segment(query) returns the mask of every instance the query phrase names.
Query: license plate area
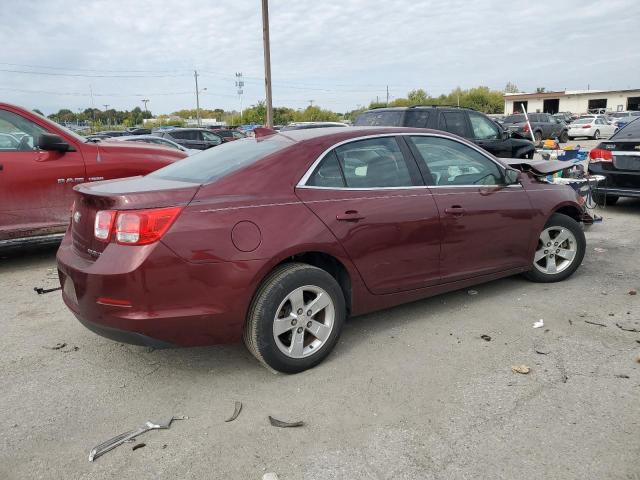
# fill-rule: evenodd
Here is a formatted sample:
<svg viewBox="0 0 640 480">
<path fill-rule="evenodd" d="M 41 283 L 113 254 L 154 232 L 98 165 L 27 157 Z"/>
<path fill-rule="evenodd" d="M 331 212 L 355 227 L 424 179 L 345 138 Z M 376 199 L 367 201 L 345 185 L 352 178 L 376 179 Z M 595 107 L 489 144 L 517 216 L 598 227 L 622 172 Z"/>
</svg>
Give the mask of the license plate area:
<svg viewBox="0 0 640 480">
<path fill-rule="evenodd" d="M 624 170 L 640 171 L 640 156 L 628 155 L 614 155 L 613 161 L 614 165 L 617 169 Z"/>
</svg>

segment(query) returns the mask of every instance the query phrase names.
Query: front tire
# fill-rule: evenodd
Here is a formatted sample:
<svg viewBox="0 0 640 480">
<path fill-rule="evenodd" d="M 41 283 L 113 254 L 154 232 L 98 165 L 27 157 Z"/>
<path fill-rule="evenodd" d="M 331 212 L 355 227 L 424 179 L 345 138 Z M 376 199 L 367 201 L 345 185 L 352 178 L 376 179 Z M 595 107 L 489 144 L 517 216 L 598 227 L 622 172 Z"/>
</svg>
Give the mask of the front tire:
<svg viewBox="0 0 640 480">
<path fill-rule="evenodd" d="M 339 338 L 346 316 L 346 308 L 343 292 L 336 280 L 324 270 L 307 264 L 297 263 L 289 263 L 278 267 L 265 279 L 257 291 L 250 307 L 244 331 L 244 341 L 250 352 L 267 367 L 280 372 L 289 373 L 297 373 L 313 367 L 321 362 L 335 346 Z"/>
<path fill-rule="evenodd" d="M 561 281 L 572 275 L 580 265 L 584 257 L 586 246 L 586 241 L 583 230 L 578 222 L 571 217 L 561 214 L 553 214 L 549 219 L 540 235 L 534 256 L 531 270 L 525 273 L 525 277 L 533 282 L 548 283 Z"/>
</svg>

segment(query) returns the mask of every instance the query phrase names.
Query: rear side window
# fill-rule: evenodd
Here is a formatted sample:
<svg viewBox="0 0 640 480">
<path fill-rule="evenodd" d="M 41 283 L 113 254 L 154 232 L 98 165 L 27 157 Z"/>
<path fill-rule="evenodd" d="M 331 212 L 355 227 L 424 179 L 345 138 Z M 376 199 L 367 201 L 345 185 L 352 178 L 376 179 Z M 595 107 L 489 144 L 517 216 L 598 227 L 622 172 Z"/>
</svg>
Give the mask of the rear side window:
<svg viewBox="0 0 640 480">
<path fill-rule="evenodd" d="M 306 185 L 339 188 L 345 187 L 356 188 L 410 187 L 414 185 L 403 155 L 395 138 L 391 137 L 381 137 L 372 139 L 356 141 L 338 147 L 325 157 L 317 169 L 310 178 Z"/>
<path fill-rule="evenodd" d="M 407 110 L 404 121 L 404 126 L 408 127 L 423 128 L 427 128 L 430 113 L 429 110 L 419 109 L 413 110 Z"/>
<path fill-rule="evenodd" d="M 267 138 L 248 138 L 223 144 L 214 148 L 205 150 L 197 154 L 167 166 L 152 173 L 148 176 L 203 184 L 212 182 L 260 160 L 269 155 L 292 145 L 293 141 L 282 135 L 274 135 Z"/>
<path fill-rule="evenodd" d="M 525 122 L 525 116 L 522 114 L 514 114 L 516 115 L 510 115 L 508 116 L 504 119 L 504 123 L 518 123 Z"/>
<path fill-rule="evenodd" d="M 442 112 L 440 116 L 438 128 L 441 130 L 447 131 L 463 137 L 468 137 L 466 122 L 465 113 L 461 111 L 452 111 L 450 112 Z"/>
<path fill-rule="evenodd" d="M 355 126 L 402 126 L 402 122 L 404 111 L 378 111 L 374 110 L 372 111 L 364 112 L 357 117 L 354 123 Z"/>
</svg>

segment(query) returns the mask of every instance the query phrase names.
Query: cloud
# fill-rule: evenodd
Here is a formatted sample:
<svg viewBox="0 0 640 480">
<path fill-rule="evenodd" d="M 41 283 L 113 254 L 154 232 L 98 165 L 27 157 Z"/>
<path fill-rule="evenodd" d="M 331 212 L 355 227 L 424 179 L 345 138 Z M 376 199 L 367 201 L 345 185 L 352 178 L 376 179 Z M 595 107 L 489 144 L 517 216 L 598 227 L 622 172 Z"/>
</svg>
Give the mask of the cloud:
<svg viewBox="0 0 640 480">
<path fill-rule="evenodd" d="M 605 2 L 566 0 L 559 9 L 557 1 L 541 0 L 534 4 L 493 0 L 464 1 L 352 0 L 297 1 L 271 0 L 270 7 L 274 103 L 304 108 L 309 100 L 337 111 L 348 110 L 385 95 L 388 84 L 392 96 L 404 96 L 411 88 L 423 88 L 435 95 L 459 86 L 468 87 L 479 85 L 501 88 L 510 80 L 526 91 L 541 86 L 551 89 L 639 87 L 640 69 L 635 50 L 640 34 L 634 23 L 640 15 L 640 3 L 635 0 L 609 0 Z M 65 107 L 85 108 L 91 104 L 91 90 L 94 104 L 126 109 L 140 104 L 141 98 L 151 98 L 150 107 L 154 112 L 167 112 L 195 106 L 193 70 L 199 69 L 203 107 L 239 108 L 234 85 L 234 72 L 245 73 L 245 106 L 264 98 L 260 0 L 205 2 L 194 0 L 175 2 L 107 0 L 99 1 L 44 0 L 12 3 L 3 6 L 3 18 L 10 19 L 0 31 L 0 42 L 4 46 L 0 59 L 0 92 L 4 100 L 49 112 Z M 47 72 L 51 75 L 24 74 L 17 71 Z M 16 65 L 48 66 L 53 68 L 20 67 Z"/>
</svg>

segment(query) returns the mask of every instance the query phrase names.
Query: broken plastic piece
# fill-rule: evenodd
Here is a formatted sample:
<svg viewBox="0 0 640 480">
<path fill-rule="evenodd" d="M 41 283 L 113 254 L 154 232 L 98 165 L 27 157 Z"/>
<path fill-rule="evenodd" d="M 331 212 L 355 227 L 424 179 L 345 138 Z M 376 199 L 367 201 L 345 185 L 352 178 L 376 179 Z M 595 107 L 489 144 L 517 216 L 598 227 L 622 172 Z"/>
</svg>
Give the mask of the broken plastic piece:
<svg viewBox="0 0 640 480">
<path fill-rule="evenodd" d="M 67 346 L 67 343 L 61 342 L 57 343 L 56 344 L 56 345 L 52 347 L 47 347 L 43 346 L 43 348 L 54 350 L 59 350 Z"/>
<path fill-rule="evenodd" d="M 533 324 L 533 328 L 540 328 L 544 326 L 544 321 L 545 320 L 541 319 L 540 320 L 536 322 Z"/>
<path fill-rule="evenodd" d="M 40 295 L 52 292 L 57 291 L 62 289 L 62 287 L 57 287 L 49 289 L 45 289 L 41 287 L 34 287 L 34 291 L 39 295 Z"/>
<path fill-rule="evenodd" d="M 155 423 L 148 421 L 140 428 L 123 433 L 98 445 L 91 450 L 89 456 L 89 461 L 93 461 L 105 453 L 126 442 L 133 441 L 138 436 L 148 431 L 156 429 L 168 429 L 174 420 L 184 420 L 189 418 L 185 416 L 173 416 L 170 419 L 163 423 Z"/>
<path fill-rule="evenodd" d="M 240 413 L 242 409 L 242 403 L 236 400 L 235 405 L 235 409 L 232 415 L 232 416 L 225 420 L 225 422 L 230 422 L 236 419 Z"/>
<path fill-rule="evenodd" d="M 480 338 L 486 341 L 491 341 L 491 336 L 484 334 L 480 336 Z"/>
<path fill-rule="evenodd" d="M 527 374 L 530 372 L 530 368 L 528 366 L 524 365 L 518 365 L 516 366 L 511 366 L 512 370 L 514 373 Z"/>
<path fill-rule="evenodd" d="M 304 421 L 289 422 L 285 422 L 274 418 L 270 416 L 268 416 L 271 425 L 275 427 L 286 428 L 300 427 L 304 425 Z"/>
<path fill-rule="evenodd" d="M 134 451 L 141 448 L 145 447 L 147 445 L 144 443 L 138 443 L 132 447 L 133 452 Z"/>
</svg>

